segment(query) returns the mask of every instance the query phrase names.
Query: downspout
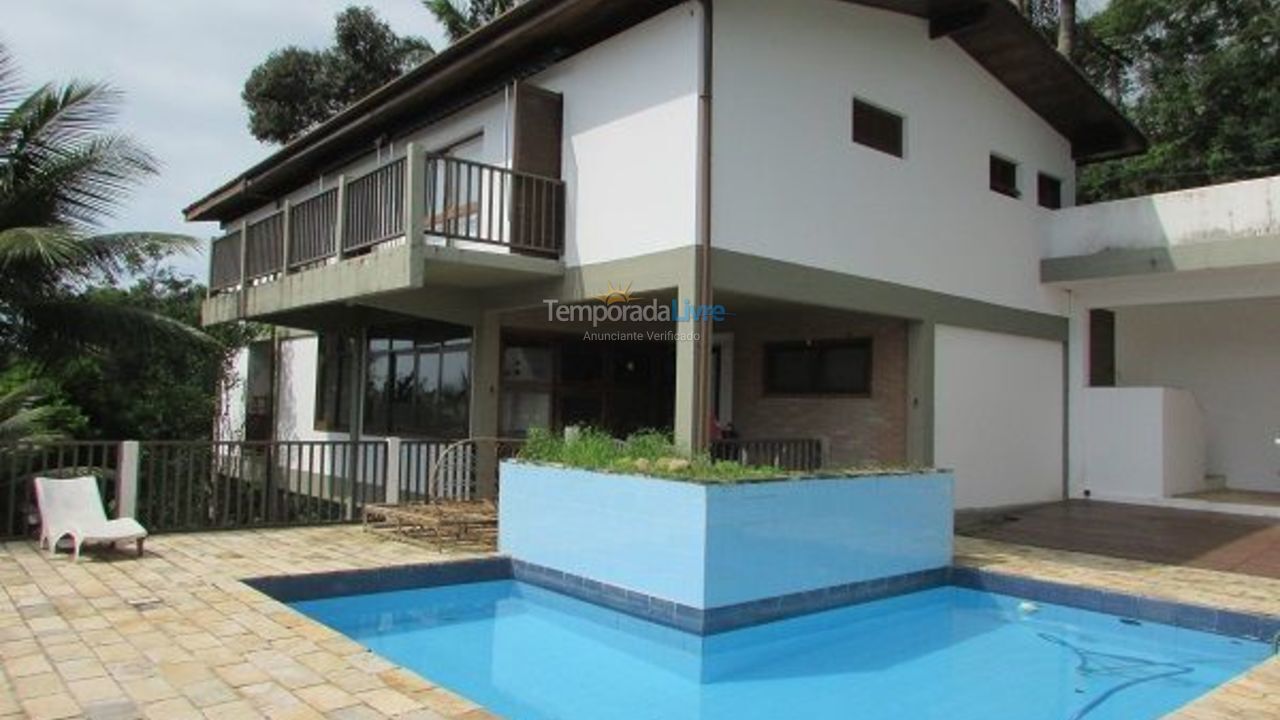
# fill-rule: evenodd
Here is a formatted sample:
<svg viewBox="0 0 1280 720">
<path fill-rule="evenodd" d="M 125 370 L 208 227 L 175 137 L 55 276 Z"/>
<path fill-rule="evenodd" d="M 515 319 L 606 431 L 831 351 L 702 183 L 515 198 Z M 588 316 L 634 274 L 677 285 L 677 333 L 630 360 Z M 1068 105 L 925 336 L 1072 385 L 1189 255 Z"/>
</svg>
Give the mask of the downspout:
<svg viewBox="0 0 1280 720">
<path fill-rule="evenodd" d="M 695 293 L 702 312 L 697 323 L 698 338 L 695 344 L 695 357 L 696 361 L 693 444 L 695 450 L 706 450 L 709 445 L 711 354 L 712 342 L 712 320 L 705 314 L 713 301 L 711 264 L 712 220 L 711 208 L 712 194 L 711 160 L 713 77 L 713 0 L 697 0 L 702 8 L 701 19 L 702 30 L 698 104 L 697 234 Z"/>
</svg>

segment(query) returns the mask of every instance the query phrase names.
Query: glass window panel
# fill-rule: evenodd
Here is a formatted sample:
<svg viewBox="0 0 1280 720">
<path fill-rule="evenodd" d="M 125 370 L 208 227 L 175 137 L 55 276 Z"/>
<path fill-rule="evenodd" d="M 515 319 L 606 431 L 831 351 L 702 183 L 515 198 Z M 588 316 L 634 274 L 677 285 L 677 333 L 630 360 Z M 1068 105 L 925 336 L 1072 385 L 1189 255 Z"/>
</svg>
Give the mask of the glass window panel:
<svg viewBox="0 0 1280 720">
<path fill-rule="evenodd" d="M 774 346 L 766 349 L 766 391 L 772 393 L 797 393 L 810 391 L 812 384 L 812 357 L 810 349 L 805 347 Z"/>
<path fill-rule="evenodd" d="M 551 347 L 539 346 L 508 346 L 503 353 L 503 379 L 513 381 L 551 382 L 553 373 L 553 355 Z"/>
<path fill-rule="evenodd" d="M 823 350 L 820 355 L 817 391 L 827 393 L 856 394 L 869 394 L 870 362 L 870 346 L 865 344 L 831 347 Z"/>
<path fill-rule="evenodd" d="M 504 434 L 524 435 L 532 428 L 549 428 L 551 423 L 551 413 L 552 401 L 550 392 L 513 390 L 503 393 L 503 404 Z"/>
<path fill-rule="evenodd" d="M 647 353 L 634 348 L 619 347 L 614 351 L 612 361 L 614 382 L 620 387 L 644 387 L 650 384 L 653 376 L 653 358 L 651 353 Z"/>
<path fill-rule="evenodd" d="M 438 419 L 442 432 L 451 435 L 464 436 L 467 432 L 469 375 L 469 351 L 452 351 L 441 354 L 441 378 L 438 393 Z"/>
<path fill-rule="evenodd" d="M 561 347 L 561 368 L 560 373 L 562 381 L 566 383 L 585 383 L 597 381 L 602 377 L 603 361 L 599 344 L 593 345 L 582 343 L 567 343 Z"/>
<path fill-rule="evenodd" d="M 390 431 L 417 431 L 414 404 L 416 392 L 415 353 L 411 352 L 393 354 L 393 369 L 390 387 L 390 401 L 391 423 Z"/>
<path fill-rule="evenodd" d="M 368 431 L 376 433 L 386 432 L 388 406 L 387 402 L 389 374 L 390 368 L 389 356 L 385 354 L 378 354 L 370 357 L 367 370 L 366 385 L 366 413 L 365 424 Z"/>
</svg>

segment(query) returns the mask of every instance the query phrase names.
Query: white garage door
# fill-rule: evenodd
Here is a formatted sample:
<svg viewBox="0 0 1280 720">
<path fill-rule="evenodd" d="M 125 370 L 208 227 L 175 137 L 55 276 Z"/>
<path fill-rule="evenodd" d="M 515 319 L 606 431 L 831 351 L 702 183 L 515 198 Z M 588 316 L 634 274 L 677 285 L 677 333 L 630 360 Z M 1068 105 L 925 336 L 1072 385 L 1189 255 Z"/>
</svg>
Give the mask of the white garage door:
<svg viewBox="0 0 1280 720">
<path fill-rule="evenodd" d="M 1056 500 L 1063 496 L 1063 352 L 1061 343 L 940 325 L 936 335 L 934 464 L 956 471 L 956 503 L 959 508 L 991 507 Z"/>
</svg>

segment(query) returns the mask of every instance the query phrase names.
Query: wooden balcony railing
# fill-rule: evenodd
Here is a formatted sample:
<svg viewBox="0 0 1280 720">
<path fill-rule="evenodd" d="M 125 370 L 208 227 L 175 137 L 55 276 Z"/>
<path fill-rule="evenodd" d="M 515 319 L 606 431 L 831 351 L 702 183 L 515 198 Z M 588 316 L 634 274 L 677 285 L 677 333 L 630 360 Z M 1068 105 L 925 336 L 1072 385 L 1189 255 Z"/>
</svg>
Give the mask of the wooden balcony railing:
<svg viewBox="0 0 1280 720">
<path fill-rule="evenodd" d="M 821 439 L 813 438 L 795 438 L 793 439 L 724 439 L 715 441 L 711 444 L 710 453 L 713 458 L 719 460 L 735 461 L 750 465 L 769 465 L 792 471 L 810 471 L 820 469 L 823 464 L 823 451 Z"/>
<path fill-rule="evenodd" d="M 344 252 L 360 250 L 404 234 L 405 220 L 404 198 L 405 164 L 403 159 L 383 166 L 357 179 L 347 183 L 344 212 L 345 218 L 342 246 Z"/>
<path fill-rule="evenodd" d="M 245 274 L 250 280 L 275 274 L 282 269 L 283 258 L 284 212 L 278 212 L 259 221 L 248 225 L 246 229 L 246 263 Z"/>
<path fill-rule="evenodd" d="M 239 227 L 212 242 L 209 291 L 215 293 L 238 290 L 247 281 L 260 281 L 366 251 L 375 246 L 413 234 L 418 242 L 423 238 L 504 246 L 515 252 L 558 257 L 564 249 L 565 189 L 562 181 L 466 160 L 417 152 L 411 143 L 407 155 L 350 181 L 340 176 L 337 185 L 292 205 L 286 201 L 281 211 Z"/>
<path fill-rule="evenodd" d="M 333 188 L 290 208 L 289 270 L 297 269 L 326 259 L 336 254 L 337 247 L 336 240 L 338 213 L 338 190 Z"/>
<path fill-rule="evenodd" d="M 213 241 L 211 249 L 210 289 L 215 292 L 235 287 L 240 281 L 241 232 L 237 230 L 229 233 Z"/>
<path fill-rule="evenodd" d="M 559 256 L 563 250 L 564 234 L 564 185 L 562 181 L 453 157 L 433 155 L 427 157 L 425 231 L 428 236 L 505 246 L 518 251 Z"/>
</svg>

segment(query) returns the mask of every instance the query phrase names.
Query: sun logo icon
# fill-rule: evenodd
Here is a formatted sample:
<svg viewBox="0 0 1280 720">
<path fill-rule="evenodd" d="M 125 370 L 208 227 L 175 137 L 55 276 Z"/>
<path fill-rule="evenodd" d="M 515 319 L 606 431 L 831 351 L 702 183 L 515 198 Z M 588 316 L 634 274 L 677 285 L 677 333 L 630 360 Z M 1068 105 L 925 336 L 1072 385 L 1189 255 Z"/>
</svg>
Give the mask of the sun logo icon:
<svg viewBox="0 0 1280 720">
<path fill-rule="evenodd" d="M 610 305 L 622 303 L 628 303 L 637 298 L 631 295 L 631 282 L 624 288 L 615 288 L 610 280 L 607 293 L 594 297 L 606 305 Z"/>
</svg>

